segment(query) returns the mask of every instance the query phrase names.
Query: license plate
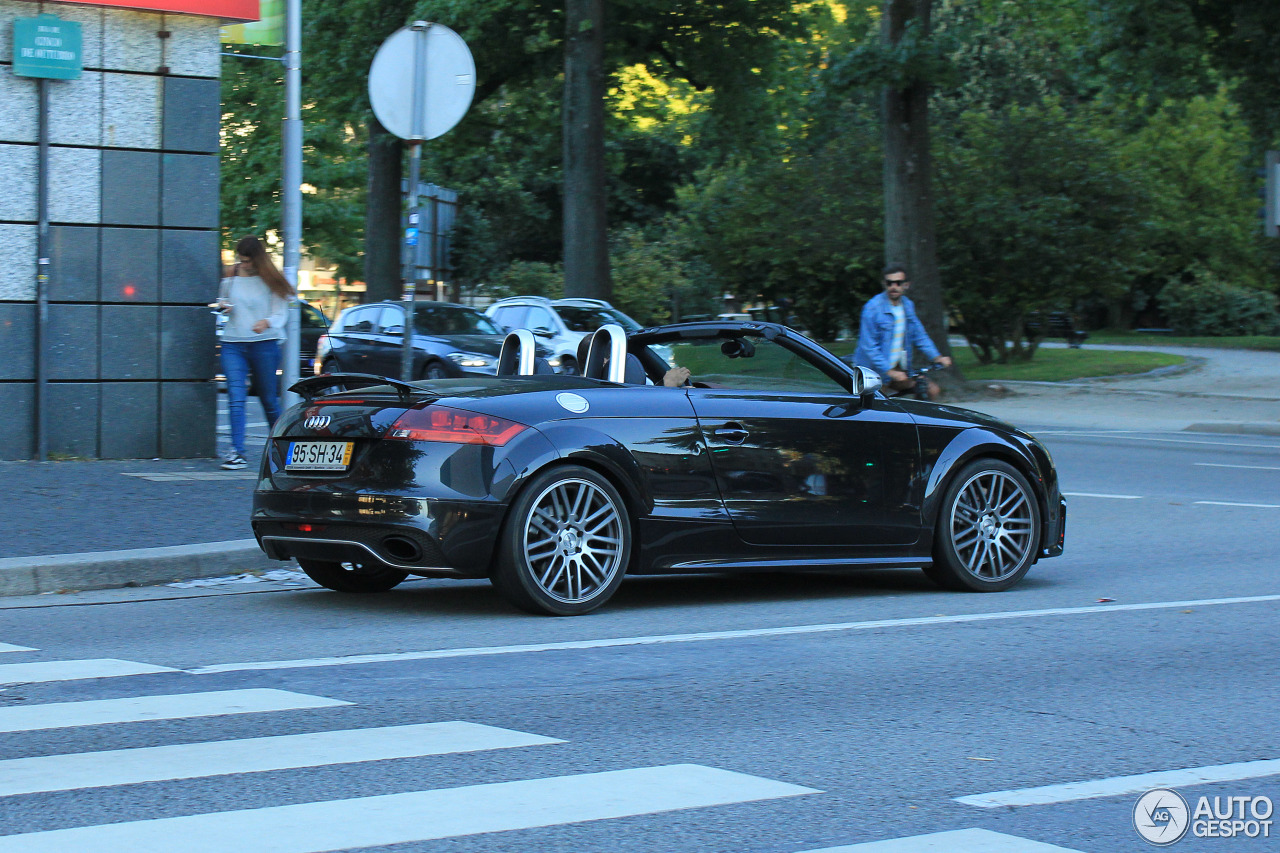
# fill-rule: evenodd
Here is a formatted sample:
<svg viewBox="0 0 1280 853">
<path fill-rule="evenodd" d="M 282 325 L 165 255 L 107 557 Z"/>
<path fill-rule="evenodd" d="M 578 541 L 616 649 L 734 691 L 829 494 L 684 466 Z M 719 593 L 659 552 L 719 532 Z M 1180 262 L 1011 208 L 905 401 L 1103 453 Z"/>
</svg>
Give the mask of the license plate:
<svg viewBox="0 0 1280 853">
<path fill-rule="evenodd" d="M 306 441 L 289 442 L 284 469 L 291 471 L 309 470 L 314 471 L 337 471 L 346 470 L 350 462 L 353 449 L 353 442 L 332 441 L 328 442 Z"/>
</svg>

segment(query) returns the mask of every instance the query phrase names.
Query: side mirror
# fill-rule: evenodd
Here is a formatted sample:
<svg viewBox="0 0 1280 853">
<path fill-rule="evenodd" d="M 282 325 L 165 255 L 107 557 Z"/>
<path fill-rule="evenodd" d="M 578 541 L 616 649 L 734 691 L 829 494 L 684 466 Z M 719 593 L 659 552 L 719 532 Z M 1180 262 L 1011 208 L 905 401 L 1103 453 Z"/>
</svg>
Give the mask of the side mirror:
<svg viewBox="0 0 1280 853">
<path fill-rule="evenodd" d="M 554 337 L 555 333 L 552 329 L 540 326 L 538 326 L 531 330 L 534 335 L 541 337 Z"/>
<path fill-rule="evenodd" d="M 870 396 L 882 387 L 882 380 L 877 372 L 869 368 L 859 366 L 855 368 L 854 385 L 854 393 L 862 397 Z"/>
</svg>

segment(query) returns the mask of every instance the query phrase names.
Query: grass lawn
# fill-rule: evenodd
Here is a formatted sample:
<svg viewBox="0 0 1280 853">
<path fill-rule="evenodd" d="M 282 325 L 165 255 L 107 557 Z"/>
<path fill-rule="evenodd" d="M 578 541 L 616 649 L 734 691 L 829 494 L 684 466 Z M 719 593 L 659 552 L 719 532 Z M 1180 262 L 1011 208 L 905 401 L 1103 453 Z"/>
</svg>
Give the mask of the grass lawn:
<svg viewBox="0 0 1280 853">
<path fill-rule="evenodd" d="M 1194 346 L 1271 351 L 1280 351 L 1280 336 L 1228 336 L 1224 337 L 1180 336 L 1109 330 L 1090 332 L 1086 346 L 1093 344 L 1158 345 Z"/>
<path fill-rule="evenodd" d="M 989 380 L 1062 381 L 1082 378 L 1142 373 L 1159 368 L 1181 364 L 1186 360 L 1181 356 L 1158 352 L 1132 352 L 1089 348 L 1038 349 L 1032 361 L 1017 363 L 981 365 L 968 347 L 953 348 L 953 357 L 968 380 Z"/>
<path fill-rule="evenodd" d="M 954 347 L 952 355 L 967 380 L 982 381 L 992 380 L 1063 381 L 1082 378 L 1142 373 L 1162 367 L 1177 365 L 1186 361 L 1183 357 L 1166 353 L 1105 350 L 1089 346 L 1095 342 L 1092 336 L 1083 349 L 1057 348 L 1039 348 L 1031 362 L 979 365 L 971 350 L 965 346 Z M 838 356 L 850 352 L 857 345 L 853 340 L 823 344 Z"/>
</svg>

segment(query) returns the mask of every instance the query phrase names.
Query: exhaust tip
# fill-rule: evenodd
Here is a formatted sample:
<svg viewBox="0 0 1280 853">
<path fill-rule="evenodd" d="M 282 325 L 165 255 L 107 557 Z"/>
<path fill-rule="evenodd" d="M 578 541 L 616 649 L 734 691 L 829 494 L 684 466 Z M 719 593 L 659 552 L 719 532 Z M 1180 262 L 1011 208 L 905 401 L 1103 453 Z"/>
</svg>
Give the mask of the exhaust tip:
<svg viewBox="0 0 1280 853">
<path fill-rule="evenodd" d="M 382 545 L 385 552 L 399 562 L 404 563 L 415 563 L 420 561 L 424 554 L 419 544 L 412 539 L 404 536 L 388 536 L 382 540 Z"/>
</svg>

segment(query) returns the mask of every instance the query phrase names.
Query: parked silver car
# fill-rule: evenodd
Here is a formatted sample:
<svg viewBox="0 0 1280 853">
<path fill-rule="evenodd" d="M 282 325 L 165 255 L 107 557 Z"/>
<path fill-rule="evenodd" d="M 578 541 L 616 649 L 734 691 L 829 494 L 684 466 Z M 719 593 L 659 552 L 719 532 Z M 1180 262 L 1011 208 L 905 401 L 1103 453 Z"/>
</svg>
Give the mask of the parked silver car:
<svg viewBox="0 0 1280 853">
<path fill-rule="evenodd" d="M 549 362 L 561 373 L 575 374 L 580 372 L 577 357 L 578 344 L 582 338 L 607 324 L 618 324 L 628 335 L 641 329 L 640 324 L 604 300 L 585 298 L 565 298 L 554 300 L 537 296 L 517 296 L 499 300 L 488 307 L 484 313 L 508 331 L 522 328 L 532 331 L 555 355 Z"/>
</svg>

